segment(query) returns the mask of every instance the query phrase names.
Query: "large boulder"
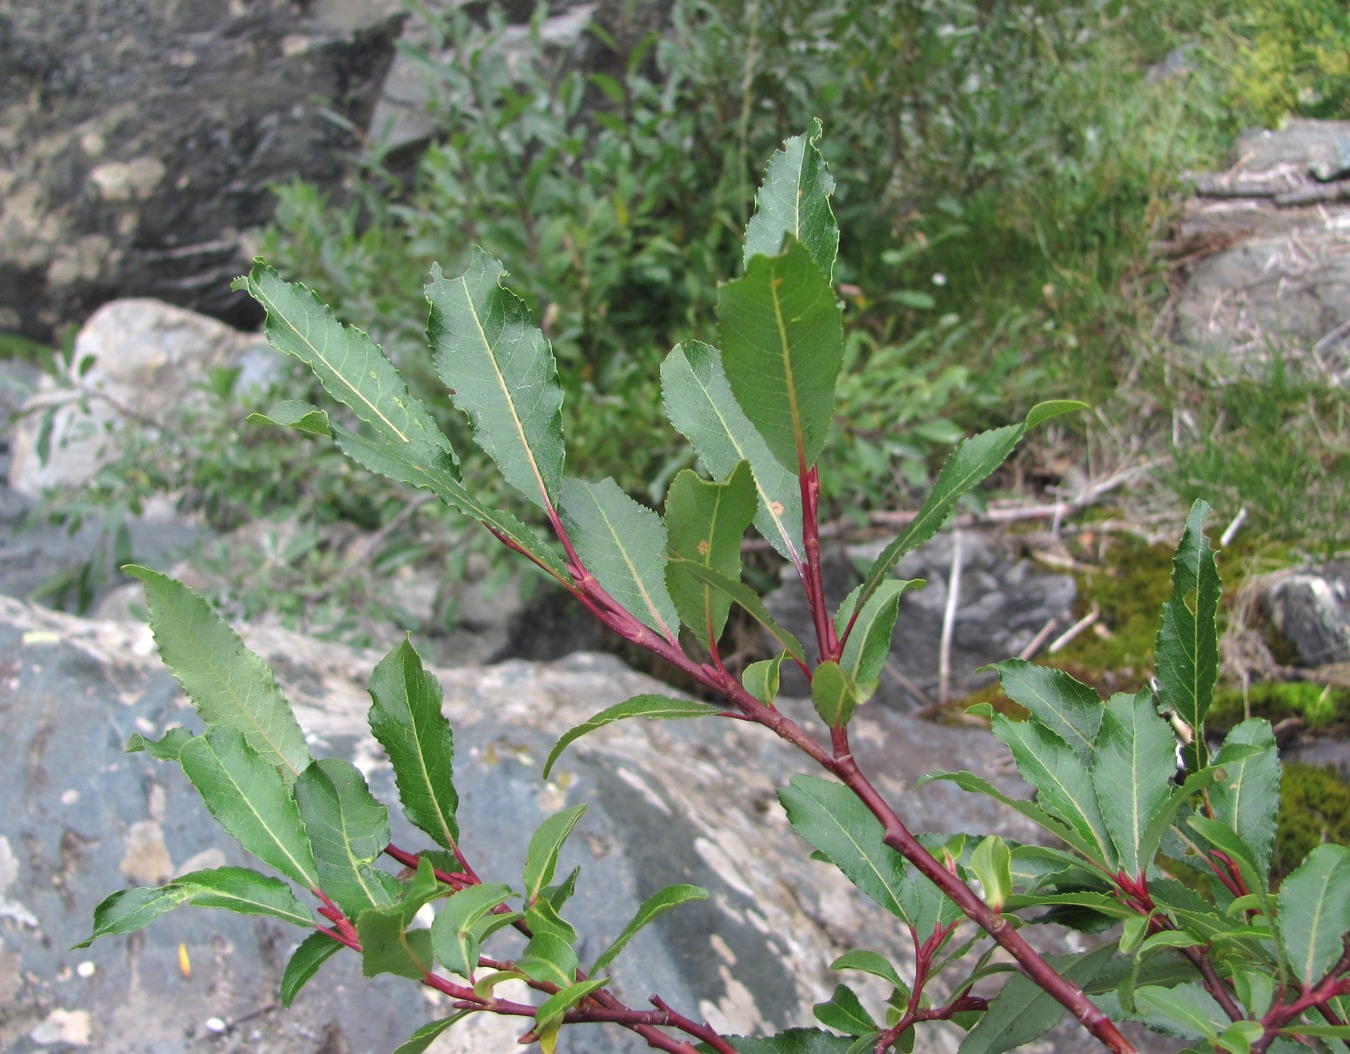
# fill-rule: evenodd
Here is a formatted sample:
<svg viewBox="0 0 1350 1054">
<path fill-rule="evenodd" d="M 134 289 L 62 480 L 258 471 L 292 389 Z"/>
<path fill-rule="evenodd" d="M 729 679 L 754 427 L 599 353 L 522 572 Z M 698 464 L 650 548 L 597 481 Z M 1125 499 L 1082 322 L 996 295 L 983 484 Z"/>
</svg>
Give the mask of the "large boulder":
<svg viewBox="0 0 1350 1054">
<path fill-rule="evenodd" d="M 266 920 L 181 908 L 132 938 L 103 938 L 84 951 L 70 948 L 89 933 L 93 905 L 116 887 L 161 882 L 184 870 L 242 861 L 174 768 L 121 750 L 132 731 L 154 735 L 194 718 L 140 625 L 76 619 L 0 597 L 0 715 L 0 799 L 8 803 L 0 830 L 0 1050 L 81 1049 L 121 1054 L 168 1053 L 210 1036 L 211 1050 L 279 1052 L 387 1051 L 446 1005 L 408 981 L 361 979 L 358 958 L 343 954 L 324 967 L 288 1012 L 276 1006 L 277 979 L 300 932 Z M 803 763 L 764 731 L 725 721 L 619 723 L 574 743 L 548 783 L 539 778 L 539 765 L 557 735 L 603 706 L 661 686 L 597 654 L 552 663 L 437 670 L 456 737 L 463 845 L 485 878 L 517 880 L 529 832 L 547 815 L 580 801 L 592 805 L 565 853 L 562 868 L 583 867 L 571 914 L 592 954 L 613 938 L 644 897 L 666 882 L 687 881 L 708 887 L 712 899 L 673 911 L 640 936 L 616 968 L 615 984 L 634 1006 L 658 991 L 676 1006 L 732 1031 L 810 1024 L 810 1005 L 833 989 L 827 963 L 848 946 L 869 946 L 905 961 L 910 953 L 896 926 L 877 925 L 876 910 L 830 867 L 809 861 L 773 793 Z M 912 791 L 914 779 L 929 769 L 969 767 L 1014 792 L 999 745 L 980 730 L 943 728 L 872 709 L 858 722 L 857 753 L 917 829 L 981 829 L 1026 836 L 1015 815 L 942 783 Z M 250 629 L 245 639 L 273 665 L 317 754 L 345 755 L 367 771 L 377 795 L 392 802 L 390 773 L 366 726 L 364 685 L 377 656 L 268 629 Z M 444 1038 L 441 1051 L 509 1050 L 520 1024 L 479 1015 Z M 573 1050 L 637 1050 L 635 1037 L 616 1030 L 588 1028 L 563 1044 Z M 925 1051 L 954 1051 L 954 1036 L 930 1033 Z M 421 841 L 396 825 L 396 839 L 418 849 Z"/>
</svg>

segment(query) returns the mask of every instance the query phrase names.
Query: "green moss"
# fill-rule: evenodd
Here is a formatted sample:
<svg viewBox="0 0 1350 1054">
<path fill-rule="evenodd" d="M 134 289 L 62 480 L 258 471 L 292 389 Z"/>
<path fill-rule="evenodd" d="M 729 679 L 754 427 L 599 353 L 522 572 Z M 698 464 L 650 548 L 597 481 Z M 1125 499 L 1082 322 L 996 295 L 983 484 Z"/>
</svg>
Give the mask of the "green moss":
<svg viewBox="0 0 1350 1054">
<path fill-rule="evenodd" d="M 1284 764 L 1272 868 L 1276 881 L 1297 867 L 1312 849 L 1325 842 L 1350 843 L 1350 788 L 1337 775 L 1333 766 L 1319 767 L 1295 762 Z"/>
<path fill-rule="evenodd" d="M 1273 724 L 1292 718 L 1300 719 L 1311 729 L 1344 733 L 1350 731 L 1350 691 L 1310 682 L 1268 682 L 1250 685 L 1245 702 L 1241 688 L 1221 688 L 1217 690 L 1207 724 L 1213 729 L 1227 729 L 1249 716 L 1266 718 Z"/>
</svg>

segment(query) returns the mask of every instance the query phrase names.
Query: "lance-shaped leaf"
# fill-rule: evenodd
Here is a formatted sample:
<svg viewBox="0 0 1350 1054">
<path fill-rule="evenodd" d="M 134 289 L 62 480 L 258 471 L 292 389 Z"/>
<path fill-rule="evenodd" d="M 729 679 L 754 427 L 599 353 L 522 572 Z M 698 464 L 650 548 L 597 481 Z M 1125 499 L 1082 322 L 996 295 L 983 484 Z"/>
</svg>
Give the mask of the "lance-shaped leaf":
<svg viewBox="0 0 1350 1054">
<path fill-rule="evenodd" d="M 1033 664 L 1022 659 L 1010 659 L 990 665 L 998 674 L 1001 688 L 1008 697 L 1029 710 L 1036 719 L 1067 742 L 1085 764 L 1089 763 L 1104 710 L 1102 702 L 1096 692 L 1063 671 Z"/>
<path fill-rule="evenodd" d="M 706 900 L 709 893 L 701 887 L 685 884 L 671 884 L 646 899 L 615 941 L 598 957 L 589 972 L 594 975 L 611 963 L 635 935 L 644 927 L 666 912 L 681 904 L 694 900 Z"/>
<path fill-rule="evenodd" d="M 879 1031 L 879 1027 L 862 1005 L 856 993 L 845 984 L 839 983 L 836 987 L 831 999 L 814 1005 L 813 1013 L 817 1020 L 828 1027 L 849 1035 L 862 1035 Z"/>
<path fill-rule="evenodd" d="M 547 779 L 557 759 L 572 742 L 589 732 L 619 720 L 633 717 L 676 720 L 712 716 L 726 711 L 714 704 L 644 693 L 607 708 L 581 724 L 575 726 L 559 738 L 548 755 L 543 770 L 543 777 Z"/>
<path fill-rule="evenodd" d="M 670 552 L 683 560 L 666 564 L 666 582 L 680 619 L 706 648 L 719 639 L 729 614 L 731 599 L 688 573 L 684 563 L 697 564 L 738 580 L 741 574 L 741 542 L 758 506 L 749 463 L 741 461 L 723 484 L 703 480 L 687 469 L 677 473 L 667 493 L 665 521 Z"/>
<path fill-rule="evenodd" d="M 567 478 L 562 487 L 562 512 L 566 528 L 583 563 L 605 589 L 625 610 L 669 641 L 675 642 L 680 622 L 665 581 L 666 529 L 657 514 L 625 494 L 609 476 L 597 484 Z"/>
<path fill-rule="evenodd" d="M 424 667 L 411 642 L 405 639 L 372 672 L 369 688 L 372 702 L 368 717 L 373 735 L 389 756 L 404 813 L 410 821 L 446 849 L 453 849 L 459 840 L 455 814 L 459 800 L 452 781 L 453 733 L 441 709 L 442 693 L 438 681 Z"/>
<path fill-rule="evenodd" d="M 1188 983 L 1169 988 L 1158 986 L 1144 986 L 1135 990 L 1134 997 L 1142 1018 L 1146 1023 L 1168 1025 L 1167 1030 L 1191 1039 L 1207 1038 L 1214 1039 L 1229 1019 L 1214 998 L 1197 983 Z"/>
<path fill-rule="evenodd" d="M 524 898 L 527 906 L 535 902 L 543 890 L 552 880 L 563 844 L 586 809 L 584 803 L 561 811 L 547 818 L 534 832 L 527 849 L 523 880 L 525 891 Z"/>
<path fill-rule="evenodd" d="M 676 346 L 661 365 L 663 400 L 668 419 L 688 439 L 709 473 L 719 480 L 728 477 L 742 460 L 750 463 L 759 502 L 754 522 L 759 533 L 785 558 L 798 566 L 802 561 L 802 519 L 800 489 L 796 474 L 779 463 L 736 401 L 724 371 L 718 350 L 699 341 L 687 341 Z"/>
<path fill-rule="evenodd" d="M 1344 938 L 1350 931 L 1350 847 L 1324 843 L 1314 848 L 1304 862 L 1282 882 L 1276 898 L 1280 939 L 1291 967 L 1304 985 L 1313 985 L 1338 960 L 1344 950 Z"/>
<path fill-rule="evenodd" d="M 128 565 L 123 570 L 144 583 L 150 616 L 149 621 L 162 659 L 173 673 L 208 727 L 219 726 L 237 729 L 258 754 L 281 772 L 287 782 L 294 780 L 311 759 L 302 732 L 270 669 L 258 656 L 247 649 L 238 635 L 210 607 L 204 599 L 181 583 L 144 567 Z"/>
<path fill-rule="evenodd" d="M 608 978 L 603 976 L 569 984 L 553 995 L 541 1005 L 536 1013 L 536 1027 L 541 1033 L 541 1047 L 543 1044 L 542 1033 L 550 1027 L 559 1024 L 566 1013 L 593 992 L 605 986 L 608 982 Z"/>
<path fill-rule="evenodd" d="M 915 790 L 932 781 L 944 781 L 953 782 L 966 791 L 984 795 L 1002 803 L 1058 837 L 1088 857 L 1100 855 L 1096 844 L 1080 836 L 1076 830 L 1040 805 L 1004 794 L 985 779 L 967 771 L 929 773 L 915 782 Z"/>
<path fill-rule="evenodd" d="M 1109 829 L 1116 849 L 1115 868 L 1133 876 L 1143 876 L 1153 860 L 1139 855 L 1151 820 L 1165 805 L 1174 789 L 1171 782 L 1176 770 L 1175 739 L 1169 726 L 1156 712 L 1151 692 L 1145 690 L 1133 696 L 1119 692 L 1105 706 L 1091 768 L 1093 785 L 1101 814 Z"/>
<path fill-rule="evenodd" d="M 842 312 L 831 285 L 804 246 L 793 240 L 781 256 L 754 256 L 743 277 L 720 287 L 718 313 L 724 372 L 738 402 L 775 457 L 788 470 L 796 473 L 813 466 L 828 436 L 835 397 L 835 386 L 842 364 Z"/>
<path fill-rule="evenodd" d="M 477 443 L 495 460 L 505 480 L 538 506 L 547 510 L 555 504 L 562 475 L 564 452 L 561 423 L 562 391 L 557 381 L 554 355 L 523 301 L 500 284 L 506 272 L 501 263 L 475 245 L 468 268 L 461 276 L 450 281 L 435 264 L 425 292 L 431 308 L 428 332 L 437 371 L 450 390 L 456 406 L 470 417 Z"/>
<path fill-rule="evenodd" d="M 759 595 L 742 582 L 728 578 L 715 570 L 692 562 L 684 562 L 682 566 L 692 576 L 703 581 L 728 596 L 767 631 L 792 658 L 804 663 L 805 653 L 800 641 L 772 618 Z M 679 558 L 671 558 L 673 562 Z"/>
<path fill-rule="evenodd" d="M 430 1022 L 417 1029 L 406 1041 L 395 1048 L 392 1054 L 422 1054 L 440 1034 L 468 1015 L 471 1011 L 458 1011 L 449 1017 Z"/>
<path fill-rule="evenodd" d="M 1206 502 L 1195 501 L 1173 561 L 1173 595 L 1166 604 L 1155 646 L 1155 655 L 1161 704 L 1174 712 L 1193 729 L 1199 730 L 1212 701 L 1218 663 L 1216 618 L 1221 587 L 1213 553 L 1203 530 L 1203 521 L 1210 510 Z M 1193 772 L 1204 766 L 1207 756 L 1203 736 L 1196 734 L 1184 751 L 1188 768 Z"/>
<path fill-rule="evenodd" d="M 510 888 L 500 882 L 466 887 L 456 892 L 446 900 L 431 926 L 432 946 L 437 961 L 453 972 L 470 979 L 477 968 L 482 929 L 480 924 L 485 916 L 491 915 L 493 909 L 513 894 Z"/>
<path fill-rule="evenodd" d="M 888 579 L 880 585 L 859 613 L 850 630 L 848 623 L 855 608 L 853 597 L 846 598 L 836 614 L 836 630 L 841 636 L 848 631 L 840 661 L 841 668 L 858 686 L 876 681 L 888 658 L 901 595 L 910 588 L 924 585 L 921 579 L 903 581 Z"/>
<path fill-rule="evenodd" d="M 450 444 L 423 405 L 411 396 L 401 376 L 382 350 L 358 329 L 341 324 L 312 291 L 302 285 L 284 282 L 270 266 L 259 258 L 250 275 L 236 280 L 232 288 L 245 291 L 266 309 L 265 335 L 272 346 L 307 363 L 326 390 L 389 443 L 408 447 L 424 456 L 450 456 Z"/>
<path fill-rule="evenodd" d="M 288 1008 L 304 985 L 315 975 L 322 964 L 343 947 L 342 943 L 324 931 L 316 931 L 302 941 L 290 958 L 284 971 L 280 985 L 280 997 L 282 1006 Z"/>
<path fill-rule="evenodd" d="M 387 807 L 373 798 L 361 773 L 348 761 L 338 758 L 326 758 L 315 761 L 296 782 L 294 792 L 313 849 L 322 891 L 351 919 L 366 909 L 391 904 L 397 895 L 397 884 L 390 874 L 370 867 L 391 840 Z"/>
<path fill-rule="evenodd" d="M 1113 854 L 1112 842 L 1100 810 L 1089 772 L 1064 740 L 1036 721 L 1012 721 L 1002 715 L 995 715 L 992 727 L 994 734 L 1012 751 L 1019 775 L 1037 790 L 1037 804 L 1067 825 L 1091 848 L 1090 856 L 1104 864 Z"/>
<path fill-rule="evenodd" d="M 1221 774 L 1208 795 L 1214 818 L 1230 826 L 1248 847 L 1258 869 L 1264 872 L 1269 870 L 1276 828 L 1281 778 L 1281 767 L 1274 737 L 1269 721 L 1254 719 L 1243 722 L 1231 729 L 1212 762 L 1212 768 Z M 1246 753 L 1253 747 L 1257 753 Z"/>
<path fill-rule="evenodd" d="M 562 987 L 568 986 L 576 980 L 576 974 L 579 963 L 577 955 L 569 943 L 555 934 L 546 932 L 534 934 L 519 957 L 515 961 L 515 967 L 531 979 L 546 982 Z"/>
<path fill-rule="evenodd" d="M 945 521 L 958 500 L 984 480 L 1003 463 L 1028 429 L 1059 414 L 1083 408 L 1084 404 L 1071 401 L 1056 400 L 1038 404 L 1030 410 L 1025 422 L 980 433 L 959 443 L 943 466 L 933 487 L 916 516 L 899 536 L 880 553 L 867 572 L 856 602 L 858 606 L 865 604 L 903 556 L 932 537 Z"/>
<path fill-rule="evenodd" d="M 818 1029 L 793 1028 L 769 1037 L 752 1037 L 732 1036 L 728 1038 L 734 1048 L 741 1054 L 846 1054 L 854 1048 L 856 1041 L 852 1036 L 841 1036 Z"/>
<path fill-rule="evenodd" d="M 311 845 L 292 792 L 276 768 L 251 747 L 242 734 L 233 728 L 218 726 L 184 743 L 178 756 L 185 774 L 196 788 L 210 812 L 242 847 L 264 862 L 311 889 L 320 885 Z"/>
<path fill-rule="evenodd" d="M 854 970 L 873 975 L 889 982 L 897 988 L 904 988 L 905 984 L 897 971 L 890 961 L 878 953 L 865 949 L 854 949 L 843 954 L 830 963 L 829 969 L 833 971 Z"/>
<path fill-rule="evenodd" d="M 838 250 L 839 231 L 829 203 L 834 187 L 834 180 L 816 147 L 823 133 L 820 121 L 815 119 L 811 134 L 790 138 L 770 160 L 756 198 L 756 211 L 746 227 L 744 250 L 745 267 L 755 255 L 774 256 L 781 252 L 785 238 L 790 236 L 807 248 L 820 271 L 829 279 Z"/>
<path fill-rule="evenodd" d="M 817 713 L 830 728 L 841 728 L 847 724 L 860 700 L 861 688 L 837 663 L 828 660 L 819 663 L 812 672 L 811 685 L 812 703 Z"/>
</svg>

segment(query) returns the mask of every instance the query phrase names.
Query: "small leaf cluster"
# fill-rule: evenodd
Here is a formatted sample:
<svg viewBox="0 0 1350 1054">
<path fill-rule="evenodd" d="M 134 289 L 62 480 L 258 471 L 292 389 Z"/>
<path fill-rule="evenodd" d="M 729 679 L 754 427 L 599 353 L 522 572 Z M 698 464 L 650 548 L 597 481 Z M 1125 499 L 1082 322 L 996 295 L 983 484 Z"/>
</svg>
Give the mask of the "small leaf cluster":
<svg viewBox="0 0 1350 1054">
<path fill-rule="evenodd" d="M 834 268 L 839 239 L 818 124 L 771 157 L 746 234 L 741 274 L 717 289 L 719 348 L 696 340 L 675 345 L 659 371 L 664 408 L 699 462 L 672 477 L 660 512 L 628 495 L 611 477 L 595 482 L 567 474 L 561 388 L 551 347 L 493 257 L 479 248 L 456 278 L 433 268 L 426 288 L 430 358 L 447 394 L 503 481 L 548 527 L 550 538 L 472 487 L 453 443 L 378 346 L 260 260 L 238 284 L 266 308 L 268 341 L 306 364 L 341 412 L 288 400 L 268 419 L 329 440 L 361 467 L 434 494 L 556 582 L 602 624 L 671 665 L 717 702 L 643 694 L 605 710 L 560 737 L 543 770 L 580 736 L 622 719 L 730 718 L 764 727 L 821 770 L 794 777 L 777 795 L 795 832 L 878 906 L 880 919 L 912 943 L 912 964 L 902 969 L 872 949 L 849 949 L 831 967 L 877 977 L 891 990 L 883 1009 L 872 1009 L 845 983 L 814 1009 L 820 1026 L 760 1039 L 724 1036 L 653 995 L 650 1010 L 626 1006 L 608 986 L 610 966 L 635 932 L 663 912 L 706 893 L 679 883 L 653 894 L 604 953 L 583 965 L 577 929 L 563 917 L 578 873 L 555 882 L 560 850 L 586 808 L 576 804 L 546 819 L 531 838 L 519 887 L 481 881 L 458 837 L 452 733 L 440 711 L 440 689 L 406 641 L 374 669 L 370 729 L 391 760 L 403 812 L 434 846 L 419 852 L 391 844 L 387 810 L 346 760 L 314 759 L 272 675 L 203 601 L 178 583 L 142 567 L 157 645 L 206 725 L 129 745 L 180 766 L 226 831 L 281 878 L 232 867 L 111 895 L 96 911 L 94 935 L 131 932 L 180 903 L 267 914 L 311 929 L 282 981 L 286 1001 L 342 946 L 361 952 L 366 974 L 399 974 L 450 995 L 455 1014 L 420 1029 L 400 1051 L 419 1050 L 466 1013 L 528 1018 L 522 1038 L 551 1052 L 564 1025 L 599 1022 L 632 1030 L 656 1049 L 732 1051 L 912 1051 L 928 1027 L 963 1028 L 962 1054 L 997 1054 L 1039 1037 L 1068 1011 L 1105 1050 L 1135 1052 L 1116 1024 L 1126 1019 L 1233 1054 L 1350 1039 L 1350 848 L 1321 845 L 1272 892 L 1270 870 L 1281 769 L 1268 723 L 1245 721 L 1212 747 L 1204 733 L 1216 678 L 1219 577 L 1197 502 L 1181 539 L 1156 644 L 1157 685 L 1104 700 L 1065 674 L 1013 659 L 995 665 L 1005 692 L 1030 712 L 1027 721 L 991 716 L 1033 796 L 1018 800 L 968 771 L 930 776 L 997 799 L 1045 831 L 1048 845 L 910 829 L 852 751 L 849 731 L 877 686 L 911 583 L 892 576 L 901 557 L 935 535 L 958 502 L 999 468 L 1028 429 L 1082 404 L 1038 403 L 1020 422 L 979 433 L 957 444 L 915 516 L 837 608 L 827 603 L 820 556 L 821 471 L 844 353 Z M 813 617 L 807 642 L 778 623 L 742 574 L 742 541 L 752 528 L 793 568 Z M 777 653 L 735 675 L 720 650 L 732 606 L 762 625 Z M 1045 956 L 1022 931 L 1051 921 L 1119 933 L 1084 956 Z M 809 681 L 814 717 L 800 723 L 777 705 L 783 664 L 796 665 Z M 507 979 L 534 989 L 536 1003 L 497 994 Z M 519 954 L 495 952 L 508 927 L 525 939 Z M 291 886 L 310 891 L 318 907 L 304 908 Z M 375 865 L 385 856 L 404 867 L 398 875 Z"/>
</svg>

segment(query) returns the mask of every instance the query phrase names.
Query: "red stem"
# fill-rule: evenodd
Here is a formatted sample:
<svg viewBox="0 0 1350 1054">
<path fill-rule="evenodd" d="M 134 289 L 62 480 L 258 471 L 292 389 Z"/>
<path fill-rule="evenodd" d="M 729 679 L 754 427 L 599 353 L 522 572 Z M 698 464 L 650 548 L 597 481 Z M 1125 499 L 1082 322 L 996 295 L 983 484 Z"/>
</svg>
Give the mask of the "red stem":
<svg viewBox="0 0 1350 1054">
<path fill-rule="evenodd" d="M 821 660 L 837 661 L 841 652 L 833 623 L 829 616 L 825 594 L 820 559 L 820 542 L 818 518 L 819 488 L 818 470 L 814 467 L 800 471 L 799 482 L 803 511 L 803 545 L 806 560 L 801 576 L 812 615 Z"/>
</svg>

